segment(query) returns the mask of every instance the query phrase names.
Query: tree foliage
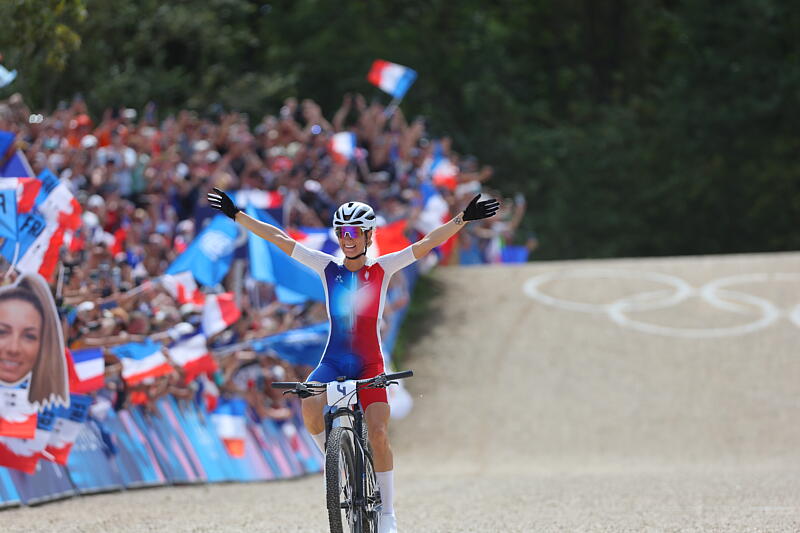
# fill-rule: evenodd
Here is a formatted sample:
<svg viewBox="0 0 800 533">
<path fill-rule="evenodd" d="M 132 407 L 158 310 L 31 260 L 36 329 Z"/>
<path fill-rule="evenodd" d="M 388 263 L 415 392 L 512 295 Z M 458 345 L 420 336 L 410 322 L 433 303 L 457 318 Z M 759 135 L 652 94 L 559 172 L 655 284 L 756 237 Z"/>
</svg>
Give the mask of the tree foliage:
<svg viewBox="0 0 800 533">
<path fill-rule="evenodd" d="M 800 116 L 800 4 L 775 0 L 692 1 L 688 0 L 541 0 L 364 2 L 207 0 L 105 2 L 101 0 L 18 0 L 12 18 L 24 39 L 0 38 L 0 49 L 20 72 L 20 86 L 36 105 L 46 106 L 80 91 L 96 110 L 111 105 L 141 106 L 152 99 L 164 109 L 188 107 L 204 111 L 215 105 L 243 110 L 255 117 L 274 111 L 289 94 L 315 98 L 330 115 L 346 91 L 358 91 L 389 100 L 363 79 L 372 60 L 379 57 L 414 67 L 420 76 L 402 105 L 408 115 L 426 115 L 432 135 L 451 135 L 457 151 L 474 154 L 497 169 L 494 185 L 508 191 L 523 190 L 532 209 L 525 223 L 540 235 L 540 257 L 562 258 L 784 250 L 800 248 L 796 222 L 800 217 Z"/>
</svg>

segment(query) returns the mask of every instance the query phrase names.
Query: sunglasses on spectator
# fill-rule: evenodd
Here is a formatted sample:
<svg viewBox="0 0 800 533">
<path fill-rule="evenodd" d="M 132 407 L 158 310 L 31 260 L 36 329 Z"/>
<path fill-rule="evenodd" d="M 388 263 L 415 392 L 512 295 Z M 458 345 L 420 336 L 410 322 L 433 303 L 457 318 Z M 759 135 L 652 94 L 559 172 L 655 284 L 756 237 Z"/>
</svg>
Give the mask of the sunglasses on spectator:
<svg viewBox="0 0 800 533">
<path fill-rule="evenodd" d="M 347 235 L 352 239 L 356 239 L 360 235 L 364 233 L 363 228 L 355 226 L 341 226 L 336 228 L 336 232 L 337 236 L 341 238 Z"/>
</svg>

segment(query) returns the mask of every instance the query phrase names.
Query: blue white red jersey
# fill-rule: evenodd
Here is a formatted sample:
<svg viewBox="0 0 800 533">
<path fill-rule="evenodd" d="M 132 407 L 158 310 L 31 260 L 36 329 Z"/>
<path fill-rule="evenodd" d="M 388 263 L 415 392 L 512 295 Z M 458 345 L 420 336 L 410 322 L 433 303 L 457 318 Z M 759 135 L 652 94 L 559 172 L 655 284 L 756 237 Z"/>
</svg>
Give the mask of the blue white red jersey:
<svg viewBox="0 0 800 533">
<path fill-rule="evenodd" d="M 296 243 L 291 257 L 317 272 L 323 282 L 330 325 L 329 337 L 319 367 L 312 375 L 317 381 L 330 382 L 336 377 L 344 375 L 351 379 L 371 377 L 383 371 L 383 357 L 381 349 L 380 324 L 387 297 L 387 289 L 392 275 L 416 261 L 411 247 L 373 259 L 368 259 L 364 267 L 354 272 L 343 266 L 344 258 L 338 258 Z M 324 365 L 330 365 L 329 371 L 321 371 Z"/>
</svg>

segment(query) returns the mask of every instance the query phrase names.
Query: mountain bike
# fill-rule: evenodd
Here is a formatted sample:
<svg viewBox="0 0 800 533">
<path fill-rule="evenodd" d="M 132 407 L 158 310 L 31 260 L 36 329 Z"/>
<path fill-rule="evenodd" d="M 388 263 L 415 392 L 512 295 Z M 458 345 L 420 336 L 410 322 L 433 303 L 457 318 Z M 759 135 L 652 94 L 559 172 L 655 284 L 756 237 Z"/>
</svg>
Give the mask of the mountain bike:
<svg viewBox="0 0 800 533">
<path fill-rule="evenodd" d="M 326 437 L 325 448 L 326 497 L 331 533 L 377 533 L 381 501 L 374 470 L 371 450 L 368 443 L 366 421 L 358 400 L 359 391 L 370 388 L 385 388 L 398 382 L 393 380 L 411 377 L 414 373 L 410 370 L 395 373 L 383 374 L 368 379 L 350 380 L 341 377 L 328 384 L 295 382 L 272 382 L 272 388 L 287 389 L 283 394 L 295 394 L 302 398 L 327 393 L 327 404 L 324 415 Z"/>
</svg>

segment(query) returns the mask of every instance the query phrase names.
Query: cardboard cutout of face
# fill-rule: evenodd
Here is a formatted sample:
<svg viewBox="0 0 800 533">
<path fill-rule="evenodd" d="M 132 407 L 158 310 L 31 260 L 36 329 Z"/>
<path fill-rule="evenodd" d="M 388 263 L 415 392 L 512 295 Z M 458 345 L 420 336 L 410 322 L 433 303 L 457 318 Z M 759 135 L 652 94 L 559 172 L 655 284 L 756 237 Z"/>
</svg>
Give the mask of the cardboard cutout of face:
<svg viewBox="0 0 800 533">
<path fill-rule="evenodd" d="M 69 406 L 68 379 L 63 334 L 54 299 L 44 278 L 37 274 L 23 274 L 11 285 L 0 287 L 0 387 L 26 388 L 28 392 L 28 401 L 37 409 L 58 405 Z"/>
</svg>

